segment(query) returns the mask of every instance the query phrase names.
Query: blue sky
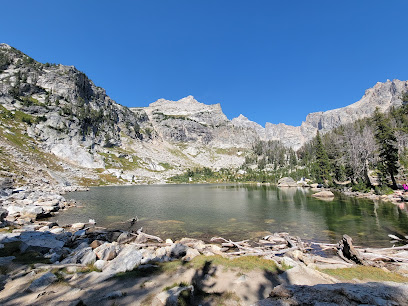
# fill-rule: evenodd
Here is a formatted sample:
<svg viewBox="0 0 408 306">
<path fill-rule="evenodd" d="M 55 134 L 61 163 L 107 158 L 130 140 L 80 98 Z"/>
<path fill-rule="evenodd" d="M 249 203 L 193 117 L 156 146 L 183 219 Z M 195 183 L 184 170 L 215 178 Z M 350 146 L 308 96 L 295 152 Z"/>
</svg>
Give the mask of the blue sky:
<svg viewBox="0 0 408 306">
<path fill-rule="evenodd" d="M 206 104 L 220 103 L 227 117 L 231 119 L 241 113 L 263 125 L 267 122 L 300 125 L 309 112 L 322 111 L 345 106 L 360 99 L 366 89 L 389 79 L 408 79 L 407 24 L 408 1 L 377 1 L 373 0 L 345 1 L 312 0 L 284 1 L 195 0 L 181 1 L 174 0 L 150 1 L 40 1 L 1 1 L 2 25 L 0 29 L 0 40 L 17 48 L 39 61 L 73 65 L 88 75 L 97 85 L 105 88 L 110 96 L 119 103 L 128 107 L 145 106 L 160 98 L 176 100 L 189 95 Z"/>
</svg>

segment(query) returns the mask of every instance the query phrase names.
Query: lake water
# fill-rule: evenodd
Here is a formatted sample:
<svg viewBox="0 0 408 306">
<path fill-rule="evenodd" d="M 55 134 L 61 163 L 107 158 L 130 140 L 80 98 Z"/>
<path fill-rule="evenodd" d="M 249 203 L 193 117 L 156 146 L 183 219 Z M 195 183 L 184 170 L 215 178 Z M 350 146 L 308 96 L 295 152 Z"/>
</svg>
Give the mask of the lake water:
<svg viewBox="0 0 408 306">
<path fill-rule="evenodd" d="M 216 236 L 237 240 L 260 237 L 268 233 L 279 232 L 287 232 L 291 235 L 296 235 L 307 241 L 337 243 L 343 234 L 349 234 L 357 244 L 365 246 L 391 246 L 387 234 L 396 233 L 408 235 L 408 217 L 405 206 L 401 207 L 391 204 L 337 195 L 334 201 L 328 202 L 311 197 L 310 189 L 292 188 L 278 188 L 274 186 L 234 185 L 194 185 L 164 185 L 101 187 L 91 188 L 89 192 L 75 192 L 65 195 L 66 198 L 78 200 L 83 206 L 69 209 L 60 213 L 54 217 L 61 225 L 77 222 L 86 222 L 91 218 L 96 220 L 98 226 L 113 228 L 129 229 L 129 223 L 124 221 L 136 216 L 141 220 L 134 227 L 143 227 L 145 232 L 159 236 L 164 239 L 169 238 L 175 239 L 186 237 L 206 239 Z"/>
</svg>

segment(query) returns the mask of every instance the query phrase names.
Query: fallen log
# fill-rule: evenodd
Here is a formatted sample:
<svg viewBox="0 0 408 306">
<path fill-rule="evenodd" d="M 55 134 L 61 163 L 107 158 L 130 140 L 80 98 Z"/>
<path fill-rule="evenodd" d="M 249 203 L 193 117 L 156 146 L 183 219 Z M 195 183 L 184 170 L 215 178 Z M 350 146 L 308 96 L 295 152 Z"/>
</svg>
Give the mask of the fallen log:
<svg viewBox="0 0 408 306">
<path fill-rule="evenodd" d="M 246 243 L 250 240 L 245 240 L 237 242 L 233 242 L 232 240 L 228 240 L 221 237 L 212 237 L 210 241 L 212 242 L 215 241 L 225 241 L 223 242 L 229 245 L 233 245 L 234 247 L 248 251 L 257 252 L 255 249 L 256 248 L 249 247 Z M 246 244 L 246 245 L 242 245 L 245 244 Z"/>
<path fill-rule="evenodd" d="M 151 240 L 155 240 L 159 242 L 163 242 L 163 240 L 159 237 L 147 234 L 142 232 L 143 228 L 142 226 L 141 228 L 137 230 L 137 234 L 138 236 L 135 241 L 137 243 L 143 243 L 150 239 Z"/>
<path fill-rule="evenodd" d="M 229 255 L 233 255 L 248 256 L 272 256 L 284 254 L 291 251 L 298 250 L 300 249 L 297 247 L 292 247 L 294 248 L 290 248 L 277 251 L 260 250 L 256 250 L 256 252 L 240 251 L 228 253 L 225 254 Z"/>
<path fill-rule="evenodd" d="M 296 246 L 295 242 L 292 240 L 291 239 L 289 236 L 290 235 L 285 235 L 284 238 L 286 241 L 289 247 L 291 248 Z"/>
</svg>

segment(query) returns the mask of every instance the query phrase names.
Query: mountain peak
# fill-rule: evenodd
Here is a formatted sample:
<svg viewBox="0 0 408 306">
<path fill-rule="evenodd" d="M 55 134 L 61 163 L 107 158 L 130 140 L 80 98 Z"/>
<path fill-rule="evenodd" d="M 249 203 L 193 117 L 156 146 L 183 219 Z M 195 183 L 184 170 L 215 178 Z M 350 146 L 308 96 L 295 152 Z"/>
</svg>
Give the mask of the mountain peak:
<svg viewBox="0 0 408 306">
<path fill-rule="evenodd" d="M 189 95 L 188 96 L 183 98 L 177 101 L 180 102 L 199 102 L 193 97 L 195 96 Z"/>
<path fill-rule="evenodd" d="M 11 49 L 11 46 L 5 43 L 0 43 L 0 48 L 5 49 Z"/>
</svg>

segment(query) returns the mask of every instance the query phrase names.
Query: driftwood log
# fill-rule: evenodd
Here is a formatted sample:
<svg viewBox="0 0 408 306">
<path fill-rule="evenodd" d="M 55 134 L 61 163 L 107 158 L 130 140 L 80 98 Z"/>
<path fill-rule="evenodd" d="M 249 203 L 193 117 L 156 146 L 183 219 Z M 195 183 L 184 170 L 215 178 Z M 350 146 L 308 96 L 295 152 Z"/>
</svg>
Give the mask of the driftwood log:
<svg viewBox="0 0 408 306">
<path fill-rule="evenodd" d="M 155 240 L 161 243 L 164 241 L 159 237 L 147 234 L 142 232 L 143 231 L 143 227 L 141 227 L 141 228 L 137 230 L 137 238 L 135 239 L 135 243 L 145 243 L 149 240 Z"/>
<path fill-rule="evenodd" d="M 215 237 L 211 238 L 211 242 L 218 242 L 221 246 L 220 250 L 223 256 L 231 257 L 244 256 L 260 256 L 280 262 L 282 255 L 295 251 L 305 253 L 312 249 L 310 245 L 317 245 L 321 251 L 330 250 L 336 250 L 339 257 L 349 265 L 355 264 L 382 267 L 387 263 L 397 266 L 406 266 L 408 263 L 408 245 L 386 248 L 360 248 L 353 245 L 352 237 L 344 234 L 342 238 L 337 244 L 319 243 L 314 242 L 308 243 L 303 242 L 300 238 L 291 236 L 287 233 L 282 233 L 276 233 L 264 237 L 257 242 L 248 240 L 234 241 L 220 237 Z M 169 246 L 159 237 L 144 233 L 143 228 L 139 228 L 136 233 L 119 230 L 121 233 L 116 241 L 121 244 L 132 243 L 136 246 L 143 247 L 158 247 Z M 340 264 L 340 259 L 322 257 L 316 254 L 298 258 L 299 254 L 292 253 L 289 257 L 293 255 L 296 260 L 304 261 L 300 258 L 310 258 L 306 260 L 316 263 L 335 264 Z M 103 234 L 109 234 L 109 231 L 100 232 L 93 230 L 96 236 Z"/>
<path fill-rule="evenodd" d="M 338 244 L 337 249 L 338 254 L 341 258 L 347 262 L 353 262 L 362 265 L 368 265 L 367 261 L 360 255 L 359 251 L 354 248 L 351 237 L 345 234 Z"/>
<path fill-rule="evenodd" d="M 299 237 L 290 237 L 288 233 L 275 233 L 275 234 L 266 236 L 259 240 L 258 243 L 253 243 L 257 245 L 252 247 L 250 243 L 249 245 L 249 240 L 245 240 L 236 242 L 220 237 L 215 237 L 211 238 L 211 242 L 221 242 L 222 250 L 227 256 L 264 256 L 268 257 L 285 254 L 291 251 L 300 250 L 298 251 L 304 252 L 308 249 Z"/>
</svg>

